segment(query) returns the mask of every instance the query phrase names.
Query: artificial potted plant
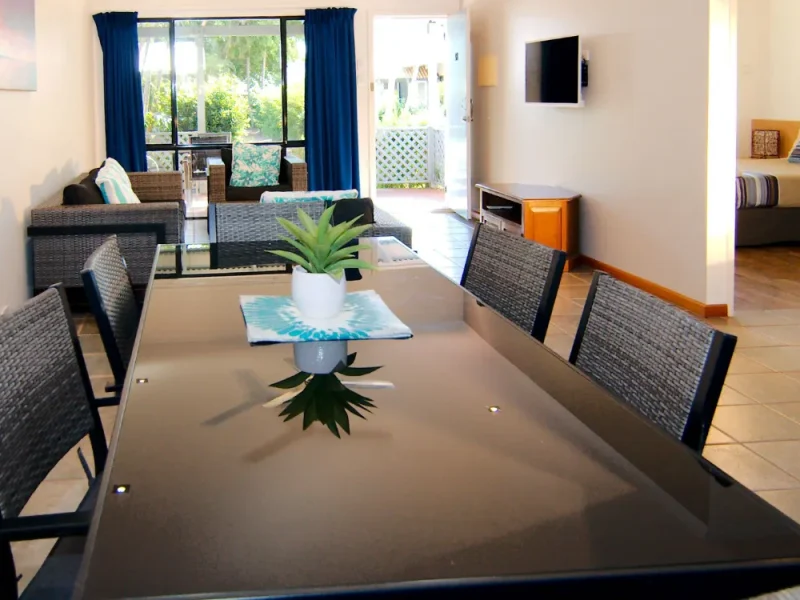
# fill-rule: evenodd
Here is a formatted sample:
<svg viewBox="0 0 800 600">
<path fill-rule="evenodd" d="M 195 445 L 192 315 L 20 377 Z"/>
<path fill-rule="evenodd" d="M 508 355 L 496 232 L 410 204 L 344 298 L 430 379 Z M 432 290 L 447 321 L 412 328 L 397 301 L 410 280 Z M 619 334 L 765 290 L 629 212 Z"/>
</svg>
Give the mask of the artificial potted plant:
<svg viewBox="0 0 800 600">
<path fill-rule="evenodd" d="M 288 260 L 295 264 L 292 281 L 292 297 L 301 314 L 309 318 L 320 319 L 330 319 L 342 311 L 346 293 L 346 282 L 344 272 L 345 268 L 372 269 L 372 265 L 355 257 L 359 250 L 371 248 L 365 245 L 351 245 L 354 241 L 371 227 L 370 225 L 358 226 L 354 225 L 361 217 L 336 225 L 331 225 L 334 209 L 331 205 L 322 214 L 317 224 L 302 209 L 298 209 L 298 216 L 303 228 L 285 219 L 278 218 L 278 222 L 292 237 L 281 238 L 295 248 L 299 252 L 276 250 L 270 252 Z"/>
</svg>

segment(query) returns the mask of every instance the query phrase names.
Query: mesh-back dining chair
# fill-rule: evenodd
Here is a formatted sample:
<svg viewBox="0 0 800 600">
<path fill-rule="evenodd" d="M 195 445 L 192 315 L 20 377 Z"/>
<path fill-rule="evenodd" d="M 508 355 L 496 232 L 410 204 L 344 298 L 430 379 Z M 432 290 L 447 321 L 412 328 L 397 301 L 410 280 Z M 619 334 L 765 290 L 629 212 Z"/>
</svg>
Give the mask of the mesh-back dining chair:
<svg viewBox="0 0 800 600">
<path fill-rule="evenodd" d="M 140 313 L 124 259 L 121 254 L 116 236 L 111 236 L 88 258 L 81 274 L 89 305 L 98 325 L 99 330 L 115 381 L 117 391 L 121 390 L 131 357 L 139 322 Z"/>
<path fill-rule="evenodd" d="M 88 375 L 63 289 L 55 286 L 29 301 L 18 310 L 0 319 L 0 471 L 0 598 L 17 598 L 17 576 L 10 543 L 15 541 L 61 538 L 39 572 L 29 584 L 24 597 L 70 598 L 80 562 L 84 539 L 89 527 L 94 494 L 88 494 L 76 513 L 20 516 L 22 509 L 54 466 L 85 436 L 89 436 L 94 457 L 95 476 L 103 470 L 107 457 L 107 446 Z"/>
<path fill-rule="evenodd" d="M 521 237 L 509 234 L 484 225 L 477 225 L 475 229 L 460 285 L 473 294 L 483 303 L 494 309 L 538 340 L 544 342 L 564 269 L 567 253 L 549 248 Z"/>
<path fill-rule="evenodd" d="M 585 305 L 570 358 L 572 364 L 644 416 L 696 451 L 702 452 L 738 338 L 718 331 L 694 318 L 679 308 L 601 272 L 596 272 Z"/>
</svg>

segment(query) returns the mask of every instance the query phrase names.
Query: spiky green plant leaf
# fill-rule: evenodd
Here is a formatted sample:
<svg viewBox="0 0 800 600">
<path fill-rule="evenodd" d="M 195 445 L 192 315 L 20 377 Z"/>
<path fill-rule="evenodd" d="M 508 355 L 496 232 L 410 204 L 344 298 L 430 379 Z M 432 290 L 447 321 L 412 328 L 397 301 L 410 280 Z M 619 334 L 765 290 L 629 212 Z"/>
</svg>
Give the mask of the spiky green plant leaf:
<svg viewBox="0 0 800 600">
<path fill-rule="evenodd" d="M 317 233 L 318 227 L 307 213 L 300 207 L 298 210 L 298 216 L 301 222 L 312 239 L 316 240 Z"/>
<path fill-rule="evenodd" d="M 359 259 L 344 259 L 326 267 L 326 272 L 337 271 L 341 271 L 346 268 L 369 269 L 373 268 L 371 264 Z"/>
<path fill-rule="evenodd" d="M 361 250 L 370 250 L 372 246 L 361 244 L 363 245 L 352 246 L 348 246 L 337 251 L 329 254 L 325 263 L 326 268 L 340 260 L 352 258 L 355 253 Z"/>
<path fill-rule="evenodd" d="M 356 226 L 352 227 L 340 235 L 331 245 L 332 252 L 338 250 L 345 246 L 349 242 L 359 237 L 364 233 L 371 229 L 373 225 L 364 225 L 362 226 Z"/>
<path fill-rule="evenodd" d="M 279 250 L 273 250 L 268 252 L 290 261 L 299 265 L 303 268 L 310 273 L 315 273 L 313 266 L 306 260 L 302 257 L 296 254 L 296 253 Z"/>
<path fill-rule="evenodd" d="M 312 375 L 301 371 L 281 381 L 271 384 L 272 387 L 289 390 L 298 387 L 307 381 Z"/>
<path fill-rule="evenodd" d="M 285 230 L 296 238 L 302 243 L 311 249 L 313 249 L 315 245 L 315 238 L 294 223 L 285 219 L 278 217 L 277 221 Z"/>
<path fill-rule="evenodd" d="M 332 205 L 323 212 L 318 223 L 317 242 L 321 243 L 326 240 L 335 208 L 336 207 Z"/>
</svg>

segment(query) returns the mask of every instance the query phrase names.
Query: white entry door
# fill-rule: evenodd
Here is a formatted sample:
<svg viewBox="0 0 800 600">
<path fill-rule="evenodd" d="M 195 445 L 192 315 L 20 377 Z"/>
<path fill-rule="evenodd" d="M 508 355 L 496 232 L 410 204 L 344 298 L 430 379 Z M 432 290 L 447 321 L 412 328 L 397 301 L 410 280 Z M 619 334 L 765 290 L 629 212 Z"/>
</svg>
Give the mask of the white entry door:
<svg viewBox="0 0 800 600">
<path fill-rule="evenodd" d="M 445 77 L 445 100 L 447 108 L 447 122 L 445 154 L 446 158 L 445 174 L 446 200 L 448 207 L 466 219 L 470 218 L 469 212 L 471 191 L 470 162 L 470 145 L 471 123 L 473 119 L 471 89 L 471 54 L 469 22 L 468 13 L 465 11 L 448 17 L 447 29 L 448 61 Z"/>
</svg>

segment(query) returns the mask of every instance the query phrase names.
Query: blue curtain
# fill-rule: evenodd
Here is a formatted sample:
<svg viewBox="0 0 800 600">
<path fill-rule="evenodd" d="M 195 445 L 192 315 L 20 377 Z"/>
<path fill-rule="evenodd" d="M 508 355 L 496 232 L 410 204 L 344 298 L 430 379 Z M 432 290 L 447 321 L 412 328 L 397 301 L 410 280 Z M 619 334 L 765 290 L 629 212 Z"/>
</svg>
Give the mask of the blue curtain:
<svg viewBox="0 0 800 600">
<path fill-rule="evenodd" d="M 309 189 L 313 191 L 360 189 L 358 139 L 356 71 L 354 24 L 355 9 L 337 8 L 333 9 L 307 10 L 305 17 L 305 38 L 307 50 L 306 77 L 306 153 L 309 177 Z"/>
<path fill-rule="evenodd" d="M 106 144 L 107 156 L 114 158 L 129 172 L 147 171 L 141 75 L 139 69 L 139 56 L 137 22 L 138 12 L 112 12 L 95 14 L 94 19 L 103 53 L 104 95 Z"/>
</svg>

